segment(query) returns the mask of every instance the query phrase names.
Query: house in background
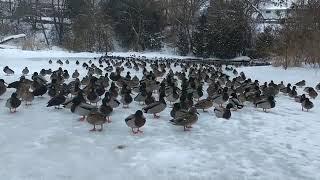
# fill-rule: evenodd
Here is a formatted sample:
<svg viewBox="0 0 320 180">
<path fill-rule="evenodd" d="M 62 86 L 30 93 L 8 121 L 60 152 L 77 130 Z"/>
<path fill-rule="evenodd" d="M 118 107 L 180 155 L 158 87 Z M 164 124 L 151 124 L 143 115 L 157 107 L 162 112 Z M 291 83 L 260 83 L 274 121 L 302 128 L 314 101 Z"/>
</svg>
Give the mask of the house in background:
<svg viewBox="0 0 320 180">
<path fill-rule="evenodd" d="M 261 4 L 259 8 L 260 11 L 261 12 L 256 15 L 256 20 L 258 23 L 269 24 L 282 24 L 283 21 L 287 16 L 290 12 L 293 1 L 289 0 L 285 1 L 287 2 L 279 3 L 273 2 L 265 3 Z"/>
</svg>

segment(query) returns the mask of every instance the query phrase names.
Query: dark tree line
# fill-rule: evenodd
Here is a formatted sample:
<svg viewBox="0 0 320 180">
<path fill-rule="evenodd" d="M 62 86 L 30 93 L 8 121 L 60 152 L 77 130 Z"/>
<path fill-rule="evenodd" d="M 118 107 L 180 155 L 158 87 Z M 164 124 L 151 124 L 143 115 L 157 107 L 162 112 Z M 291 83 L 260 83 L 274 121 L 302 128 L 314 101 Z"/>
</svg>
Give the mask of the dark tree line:
<svg viewBox="0 0 320 180">
<path fill-rule="evenodd" d="M 32 33 L 42 32 L 48 46 L 56 45 L 77 51 L 110 51 L 115 49 L 114 45 L 118 44 L 124 49 L 138 51 L 152 50 L 157 51 L 166 45 L 182 55 L 192 54 L 198 57 L 208 57 L 231 58 L 241 55 L 247 55 L 254 58 L 274 57 L 287 65 L 293 62 L 319 63 L 320 25 L 320 0 L 298 0 L 290 9 L 279 26 L 275 27 L 267 27 L 261 32 L 256 31 L 257 22 L 255 18 L 259 11 L 258 7 L 263 3 L 273 1 L 279 3 L 286 3 L 286 0 L 45 0 L 46 2 L 39 0 L 17 0 L 15 6 L 8 11 L 1 11 L 0 16 L 2 20 L 0 31 L 11 30 L 3 19 L 10 16 L 10 22 L 21 22 L 27 18 Z M 48 29 L 40 20 L 48 17 L 52 18 L 52 24 L 49 34 Z M 16 25 L 18 33 L 21 25 Z"/>
</svg>

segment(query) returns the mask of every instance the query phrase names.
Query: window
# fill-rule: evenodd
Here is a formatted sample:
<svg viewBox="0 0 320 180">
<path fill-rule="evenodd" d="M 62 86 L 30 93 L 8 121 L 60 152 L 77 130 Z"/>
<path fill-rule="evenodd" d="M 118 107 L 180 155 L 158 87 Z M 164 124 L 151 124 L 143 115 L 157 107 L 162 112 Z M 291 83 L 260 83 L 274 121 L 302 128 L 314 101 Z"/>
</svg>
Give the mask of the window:
<svg viewBox="0 0 320 180">
<path fill-rule="evenodd" d="M 266 13 L 269 14 L 271 13 L 271 10 L 266 10 Z"/>
</svg>

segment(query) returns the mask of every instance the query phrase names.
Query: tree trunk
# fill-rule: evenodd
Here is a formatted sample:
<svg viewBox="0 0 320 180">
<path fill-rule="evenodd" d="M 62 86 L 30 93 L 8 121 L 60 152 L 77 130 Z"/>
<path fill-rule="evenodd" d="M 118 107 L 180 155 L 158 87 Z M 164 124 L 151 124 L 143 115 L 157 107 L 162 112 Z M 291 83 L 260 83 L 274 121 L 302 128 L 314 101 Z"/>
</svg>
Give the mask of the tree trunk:
<svg viewBox="0 0 320 180">
<path fill-rule="evenodd" d="M 41 18 L 40 16 L 40 20 L 43 34 L 45 38 L 47 46 L 48 46 L 49 49 L 50 47 L 50 46 L 45 30 L 45 28 L 41 19 Z"/>
</svg>

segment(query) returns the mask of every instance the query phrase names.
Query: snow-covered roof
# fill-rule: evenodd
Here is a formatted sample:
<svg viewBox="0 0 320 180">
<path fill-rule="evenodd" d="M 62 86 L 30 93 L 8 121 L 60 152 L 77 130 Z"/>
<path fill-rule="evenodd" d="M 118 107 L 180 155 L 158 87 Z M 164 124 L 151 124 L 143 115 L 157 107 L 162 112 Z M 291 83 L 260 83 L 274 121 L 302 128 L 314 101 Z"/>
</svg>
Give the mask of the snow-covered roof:
<svg viewBox="0 0 320 180">
<path fill-rule="evenodd" d="M 276 1 L 267 3 L 265 3 L 261 4 L 259 9 L 263 10 L 264 9 L 274 10 L 289 9 L 295 0 L 287 0 L 287 2 L 283 3 L 278 2 L 281 0 Z"/>
<path fill-rule="evenodd" d="M 8 36 L 2 39 L 0 39 L 0 44 L 8 41 L 12 39 L 16 39 L 26 37 L 26 35 L 24 34 L 20 34 L 16 35 Z"/>
</svg>

